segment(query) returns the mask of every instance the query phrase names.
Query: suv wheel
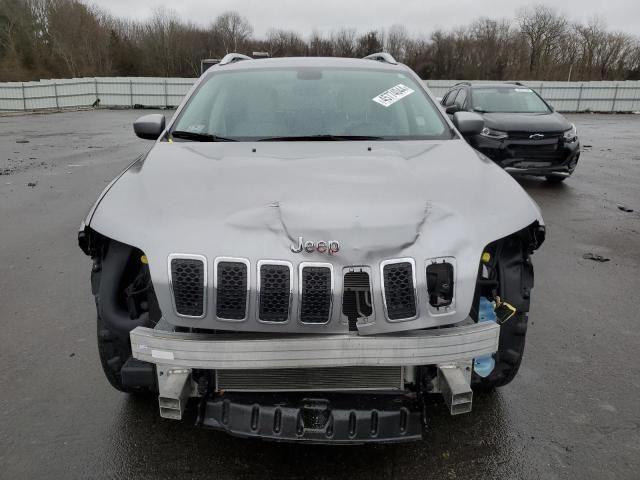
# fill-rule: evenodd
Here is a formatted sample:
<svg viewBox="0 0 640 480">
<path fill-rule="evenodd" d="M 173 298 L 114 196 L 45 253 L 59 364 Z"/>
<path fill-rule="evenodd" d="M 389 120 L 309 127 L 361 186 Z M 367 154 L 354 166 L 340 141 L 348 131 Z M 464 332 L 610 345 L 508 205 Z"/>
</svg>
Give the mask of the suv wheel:
<svg viewBox="0 0 640 480">
<path fill-rule="evenodd" d="M 115 330 L 110 329 L 101 317 L 98 308 L 97 319 L 97 340 L 99 357 L 104 374 L 111 385 L 116 389 L 123 392 L 138 395 L 151 393 L 147 388 L 134 388 L 123 385 L 121 374 L 122 367 L 131 356 L 131 348 L 128 336 L 122 339 Z M 96 308 L 98 305 L 99 300 L 96 296 Z"/>
</svg>

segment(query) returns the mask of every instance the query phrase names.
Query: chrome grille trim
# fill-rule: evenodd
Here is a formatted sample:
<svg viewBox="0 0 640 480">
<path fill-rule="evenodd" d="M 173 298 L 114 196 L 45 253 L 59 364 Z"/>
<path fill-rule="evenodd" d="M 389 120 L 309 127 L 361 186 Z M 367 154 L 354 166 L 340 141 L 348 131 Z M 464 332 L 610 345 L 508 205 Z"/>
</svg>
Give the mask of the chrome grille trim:
<svg viewBox="0 0 640 480">
<path fill-rule="evenodd" d="M 294 285 L 293 266 L 291 262 L 278 260 L 261 260 L 257 263 L 256 286 L 257 295 L 256 308 L 256 318 L 260 323 L 282 325 L 289 323 L 291 319 L 292 309 L 292 304 L 294 292 Z M 289 292 L 288 315 L 286 321 L 274 321 L 264 320 L 260 318 L 261 287 L 261 266 L 270 266 L 272 265 L 281 266 L 286 266 L 289 270 Z"/>
<path fill-rule="evenodd" d="M 417 287 L 416 266 L 415 260 L 408 257 L 406 258 L 391 259 L 381 262 L 379 271 L 383 301 L 385 316 L 388 322 L 401 322 L 413 320 L 420 316 L 420 310 L 419 308 L 420 304 Z M 415 308 L 415 315 L 406 318 L 392 319 L 390 318 L 388 310 L 386 288 L 384 273 L 384 267 L 388 265 L 399 264 L 402 263 L 410 263 L 412 270 L 412 278 Z"/>
<path fill-rule="evenodd" d="M 192 319 L 201 319 L 205 318 L 207 313 L 208 274 L 208 265 L 206 257 L 202 255 L 181 253 L 172 253 L 174 254 L 169 254 L 167 263 L 168 269 L 168 279 L 171 301 L 174 312 L 178 317 Z M 203 263 L 203 296 L 202 315 L 198 316 L 193 316 L 181 314 L 179 313 L 176 305 L 172 269 L 172 261 L 182 259 L 199 261 Z"/>
<path fill-rule="evenodd" d="M 249 315 L 249 310 L 251 287 L 251 267 L 248 259 L 236 257 L 216 257 L 214 264 L 214 279 L 213 283 L 214 297 L 214 305 L 213 309 L 216 319 L 225 322 L 242 322 L 247 320 Z M 218 317 L 217 313 L 218 289 L 218 266 L 220 262 L 239 263 L 246 265 L 247 276 L 246 285 L 245 316 L 241 319 L 233 319 L 221 317 Z"/>
</svg>

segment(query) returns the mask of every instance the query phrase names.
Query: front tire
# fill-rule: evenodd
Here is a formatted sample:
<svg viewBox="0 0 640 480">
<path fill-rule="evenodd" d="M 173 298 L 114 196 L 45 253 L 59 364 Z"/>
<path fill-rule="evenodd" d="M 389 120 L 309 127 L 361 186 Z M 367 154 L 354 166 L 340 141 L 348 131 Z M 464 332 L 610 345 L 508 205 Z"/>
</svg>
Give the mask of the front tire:
<svg viewBox="0 0 640 480">
<path fill-rule="evenodd" d="M 98 308 L 97 317 L 97 339 L 98 351 L 101 364 L 105 376 L 111 385 L 119 391 L 131 394 L 142 395 L 150 393 L 149 390 L 143 387 L 131 387 L 123 385 L 121 372 L 124 365 L 131 356 L 131 347 L 128 334 L 124 339 L 116 330 L 110 328 L 102 319 L 99 308 Z M 99 299 L 96 296 L 96 306 L 98 306 Z"/>
<path fill-rule="evenodd" d="M 101 245 L 99 251 L 94 252 L 93 258 L 94 262 L 91 275 L 92 293 L 94 294 L 97 313 L 97 339 L 99 358 L 105 375 L 110 384 L 119 391 L 136 394 L 150 392 L 154 392 L 155 385 L 132 356 L 130 340 L 130 332 L 138 326 L 153 327 L 160 317 L 160 312 L 150 278 L 148 267 L 140 260 L 144 253 L 129 246 L 112 240 L 108 243 Z M 123 377 L 123 368 L 130 374 Z"/>
</svg>

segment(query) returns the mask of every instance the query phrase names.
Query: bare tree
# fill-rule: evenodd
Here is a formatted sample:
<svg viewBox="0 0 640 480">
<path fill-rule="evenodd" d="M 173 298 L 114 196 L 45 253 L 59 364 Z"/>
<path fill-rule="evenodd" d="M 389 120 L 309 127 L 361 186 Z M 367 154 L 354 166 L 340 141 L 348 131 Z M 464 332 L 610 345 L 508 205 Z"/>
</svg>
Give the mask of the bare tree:
<svg viewBox="0 0 640 480">
<path fill-rule="evenodd" d="M 78 1 L 60 0 L 49 0 L 40 4 L 46 8 L 46 28 L 48 45 L 54 54 L 63 61 L 68 75 L 75 76 L 86 76 L 102 74 L 110 70 L 110 58 L 108 54 L 108 35 L 101 23 L 101 12 Z"/>
<path fill-rule="evenodd" d="M 268 51 L 274 56 L 296 56 L 300 55 L 357 57 L 385 49 L 418 72 L 424 78 L 516 79 L 522 78 L 590 80 L 595 79 L 640 79 L 640 46 L 638 38 L 608 29 L 602 20 L 594 18 L 585 23 L 572 24 L 549 7 L 537 6 L 521 11 L 516 21 L 481 18 L 464 27 L 435 31 L 430 37 L 409 35 L 403 25 L 393 25 L 386 31 L 358 32 L 351 28 L 342 28 L 327 36 L 315 31 L 306 39 L 298 32 L 286 29 L 273 29 L 263 38 L 255 38 L 248 20 L 235 12 L 224 12 L 206 29 L 180 19 L 178 13 L 164 9 L 155 10 L 150 20 L 142 22 L 110 16 L 81 0 L 0 0 L 0 81 L 90 75 L 198 76 L 200 59 L 221 56 L 230 51 Z"/>
<path fill-rule="evenodd" d="M 574 32 L 577 49 L 577 57 L 576 61 L 579 72 L 585 79 L 590 79 L 593 72 L 597 46 L 602 41 L 606 28 L 601 19 L 594 17 L 586 25 L 578 24 L 574 24 L 572 28 Z"/>
<path fill-rule="evenodd" d="M 269 52 L 270 56 L 298 56 L 305 55 L 307 45 L 297 32 L 288 30 L 279 30 L 271 29 L 267 35 L 267 43 L 269 47 Z"/>
<path fill-rule="evenodd" d="M 361 35 L 356 40 L 356 56 L 362 57 L 383 51 L 384 34 L 381 32 L 372 30 Z"/>
<path fill-rule="evenodd" d="M 342 29 L 333 33 L 331 37 L 332 39 L 334 54 L 339 57 L 354 57 L 356 50 L 356 33 L 355 29 Z"/>
<path fill-rule="evenodd" d="M 217 17 L 212 28 L 219 34 L 219 37 L 222 42 L 225 53 L 236 52 L 240 51 L 253 33 L 253 28 L 247 19 L 238 13 L 233 11 L 229 11 L 224 13 Z"/>
<path fill-rule="evenodd" d="M 599 45 L 596 51 L 596 60 L 601 80 L 609 79 L 611 73 L 619 63 L 628 53 L 632 44 L 632 38 L 625 33 L 617 32 L 610 32 L 605 35 L 603 40 Z"/>
<path fill-rule="evenodd" d="M 409 36 L 406 28 L 402 25 L 396 25 L 391 26 L 388 31 L 386 36 L 385 47 L 386 51 L 390 53 L 395 58 L 400 61 L 404 61 Z"/>
<path fill-rule="evenodd" d="M 630 80 L 640 80 L 640 43 L 636 39 L 630 47 L 628 52 L 624 60 L 623 66 L 626 78 Z"/>
<path fill-rule="evenodd" d="M 310 37 L 308 44 L 308 55 L 313 56 L 332 56 L 334 51 L 333 43 L 330 39 L 326 39 L 321 33 L 317 31 L 313 31 Z"/>
<path fill-rule="evenodd" d="M 562 36 L 566 34 L 568 23 L 566 19 L 558 14 L 551 8 L 544 5 L 538 5 L 533 7 L 524 9 L 520 11 L 518 18 L 521 33 L 525 38 L 527 42 L 529 50 L 529 72 L 533 74 L 537 74 L 544 60 L 552 59 L 554 53 L 556 53 L 559 43 L 557 40 Z"/>
</svg>

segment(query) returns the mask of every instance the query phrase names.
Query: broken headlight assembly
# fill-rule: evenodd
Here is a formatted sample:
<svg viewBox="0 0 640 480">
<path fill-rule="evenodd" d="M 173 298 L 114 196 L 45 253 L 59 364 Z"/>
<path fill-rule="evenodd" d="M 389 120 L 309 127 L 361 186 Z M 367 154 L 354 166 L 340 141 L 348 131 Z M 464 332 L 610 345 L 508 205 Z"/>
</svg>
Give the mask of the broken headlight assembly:
<svg viewBox="0 0 640 480">
<path fill-rule="evenodd" d="M 572 143 L 576 141 L 577 139 L 577 130 L 574 124 L 571 124 L 571 128 L 563 133 L 563 137 L 565 142 L 568 143 Z"/>
<path fill-rule="evenodd" d="M 503 131 L 496 130 L 486 127 L 484 127 L 480 134 L 480 135 L 485 137 L 488 138 L 496 140 L 500 140 L 508 138 L 508 133 Z"/>
</svg>

